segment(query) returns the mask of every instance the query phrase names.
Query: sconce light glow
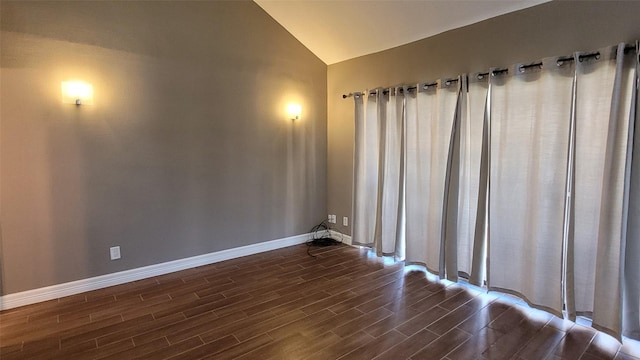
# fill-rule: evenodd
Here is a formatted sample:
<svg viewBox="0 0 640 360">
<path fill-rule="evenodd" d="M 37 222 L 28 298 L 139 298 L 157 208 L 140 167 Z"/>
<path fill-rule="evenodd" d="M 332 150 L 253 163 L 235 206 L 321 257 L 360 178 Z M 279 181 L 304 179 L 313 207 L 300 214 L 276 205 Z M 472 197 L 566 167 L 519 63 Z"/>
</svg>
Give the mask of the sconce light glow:
<svg viewBox="0 0 640 360">
<path fill-rule="evenodd" d="M 294 103 L 290 103 L 287 107 L 287 113 L 290 119 L 293 120 L 297 120 L 301 118 L 301 105 Z"/>
<path fill-rule="evenodd" d="M 63 103 L 67 104 L 84 105 L 93 105 L 93 89 L 92 85 L 84 82 L 74 81 L 63 81 L 61 86 L 62 90 L 62 99 Z"/>
</svg>

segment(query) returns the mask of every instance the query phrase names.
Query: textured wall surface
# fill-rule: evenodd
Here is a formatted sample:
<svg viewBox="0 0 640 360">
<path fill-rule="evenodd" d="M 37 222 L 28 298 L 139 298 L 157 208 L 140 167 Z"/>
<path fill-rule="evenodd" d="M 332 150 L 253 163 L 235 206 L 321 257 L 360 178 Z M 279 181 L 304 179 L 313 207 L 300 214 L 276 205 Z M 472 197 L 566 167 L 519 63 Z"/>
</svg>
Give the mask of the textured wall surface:
<svg viewBox="0 0 640 360">
<path fill-rule="evenodd" d="M 1 260 L 2 295 L 308 232 L 311 227 L 326 217 L 326 93 L 327 67 L 253 2 L 196 2 L 182 1 L 160 2 L 23 2 L 1 1 L 0 141 L 1 161 Z M 94 84 L 95 104 L 78 107 L 61 103 L 61 81 L 79 79 Z M 286 118 L 285 107 L 290 100 L 302 104 L 302 119 L 294 123 Z M 109 261 L 109 246 L 121 245 L 122 260 Z"/>
</svg>

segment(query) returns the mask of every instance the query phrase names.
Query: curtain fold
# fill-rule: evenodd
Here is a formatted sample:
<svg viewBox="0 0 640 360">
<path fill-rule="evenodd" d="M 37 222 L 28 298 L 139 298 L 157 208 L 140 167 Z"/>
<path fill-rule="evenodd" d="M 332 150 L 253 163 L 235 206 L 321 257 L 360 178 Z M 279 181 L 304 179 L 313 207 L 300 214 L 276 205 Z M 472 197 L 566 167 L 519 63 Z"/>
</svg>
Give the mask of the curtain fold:
<svg viewBox="0 0 640 360">
<path fill-rule="evenodd" d="M 378 112 L 378 92 L 371 94 L 354 94 L 355 135 L 354 142 L 354 192 L 352 221 L 353 227 L 352 239 L 353 244 L 365 246 L 373 246 L 376 225 L 378 190 L 378 183 L 380 128 Z"/>
<path fill-rule="evenodd" d="M 567 172 L 568 146 L 571 105 L 572 72 L 564 67 L 557 67 L 555 59 L 546 59 L 542 64 L 543 70 L 536 66 L 524 68 L 517 66 L 509 71 L 512 75 L 499 75 L 491 77 L 490 143 L 489 240 L 488 289 L 516 294 L 532 305 L 562 317 L 562 268 L 565 192 Z"/>
<path fill-rule="evenodd" d="M 638 87 L 640 83 L 640 43 L 637 42 L 635 52 L 635 81 L 636 85 L 633 89 L 632 102 L 632 107 L 630 114 L 629 135 L 632 158 L 627 160 L 631 167 L 628 176 L 628 204 L 626 236 L 624 265 L 623 272 L 623 307 L 622 318 L 624 335 L 640 341 L 640 211 L 640 147 L 640 132 L 638 115 L 640 106 L 640 98 L 638 94 Z"/>
<path fill-rule="evenodd" d="M 487 268 L 489 261 L 487 257 L 488 240 L 490 236 L 489 231 L 489 187 L 490 159 L 490 141 L 491 85 L 489 78 L 485 75 L 477 75 L 483 79 L 486 79 L 487 88 L 486 93 L 484 110 L 482 113 L 482 134 L 480 154 L 480 160 L 478 184 L 478 197 L 476 211 L 476 218 L 473 236 L 473 256 L 471 266 L 471 272 L 469 278 L 469 283 L 479 286 L 486 285 L 487 275 Z"/>
<path fill-rule="evenodd" d="M 458 94 L 457 82 L 439 81 L 437 86 L 430 86 L 425 89 L 423 84 L 419 86 L 417 94 L 407 99 L 407 108 L 415 108 L 416 115 L 407 115 L 406 162 L 406 262 L 422 264 L 432 273 L 437 274 L 441 273 L 440 260 L 443 239 L 444 195 L 450 140 Z"/>
<path fill-rule="evenodd" d="M 460 161 L 457 233 L 457 269 L 458 275 L 468 279 L 471 284 L 482 285 L 485 278 L 484 274 L 485 270 L 486 216 L 486 182 L 488 178 L 487 155 L 484 151 L 484 146 L 488 144 L 488 128 L 485 122 L 489 119 L 485 118 L 488 92 L 488 77 L 475 75 L 468 78 L 467 89 L 462 92 L 467 94 L 462 100 L 466 105 L 466 110 L 461 114 L 460 139 Z"/>
<path fill-rule="evenodd" d="M 574 287 L 568 291 L 567 304 L 570 317 L 577 315 L 591 316 L 593 327 L 620 339 L 621 333 L 622 270 L 623 244 L 624 240 L 622 236 L 624 191 L 628 139 L 634 64 L 632 58 L 624 55 L 624 43 L 616 47 L 599 50 L 599 55 L 576 53 L 575 124 L 575 154 L 573 199 L 571 213 L 573 225 L 572 239 L 569 239 L 568 258 L 568 283 Z"/>
<path fill-rule="evenodd" d="M 377 255 L 383 255 L 398 256 L 399 244 L 403 241 L 401 232 L 402 224 L 402 208 L 404 204 L 403 193 L 404 173 L 403 169 L 404 157 L 403 145 L 404 137 L 404 98 L 402 88 L 394 88 L 383 92 L 379 99 L 379 111 L 381 131 L 380 136 L 380 141 L 378 194 L 377 198 L 378 208 L 376 219 L 375 244 Z"/>
<path fill-rule="evenodd" d="M 442 244 L 440 255 L 439 274 L 441 278 L 445 278 L 451 281 L 458 281 L 458 219 L 460 187 L 461 149 L 461 139 L 462 123 L 467 112 L 467 79 L 466 75 L 458 76 L 457 83 L 458 87 L 455 110 L 453 116 L 445 174 L 442 227 Z"/>
</svg>

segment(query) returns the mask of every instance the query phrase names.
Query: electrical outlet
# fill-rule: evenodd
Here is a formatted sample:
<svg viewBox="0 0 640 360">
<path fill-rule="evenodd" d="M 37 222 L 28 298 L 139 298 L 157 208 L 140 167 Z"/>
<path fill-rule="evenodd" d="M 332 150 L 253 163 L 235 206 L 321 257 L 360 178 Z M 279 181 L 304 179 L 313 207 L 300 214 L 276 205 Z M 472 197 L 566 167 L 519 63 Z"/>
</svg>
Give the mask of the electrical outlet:
<svg viewBox="0 0 640 360">
<path fill-rule="evenodd" d="M 336 215 L 330 214 L 328 219 L 329 223 L 334 223 L 335 225 L 336 221 Z"/>
<path fill-rule="evenodd" d="M 116 260 L 121 258 L 120 246 L 110 247 L 110 259 L 112 260 Z"/>
<path fill-rule="evenodd" d="M 348 217 L 344 216 L 346 217 L 343 217 L 342 225 L 344 226 L 348 226 L 349 222 L 348 221 Z"/>
</svg>

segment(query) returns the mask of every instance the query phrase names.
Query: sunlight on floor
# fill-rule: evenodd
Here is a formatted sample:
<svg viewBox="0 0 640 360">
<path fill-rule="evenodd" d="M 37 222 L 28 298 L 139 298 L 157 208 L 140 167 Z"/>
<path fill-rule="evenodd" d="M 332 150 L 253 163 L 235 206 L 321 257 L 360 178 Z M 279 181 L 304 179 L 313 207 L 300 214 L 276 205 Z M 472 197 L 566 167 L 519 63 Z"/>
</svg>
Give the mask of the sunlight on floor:
<svg viewBox="0 0 640 360">
<path fill-rule="evenodd" d="M 548 314 L 542 310 L 531 308 L 524 300 L 512 295 L 493 291 L 487 292 L 486 288 L 475 286 L 463 280 L 456 283 L 445 279 L 441 280 L 438 276 L 427 271 L 424 266 L 418 265 L 405 265 L 404 270 L 405 274 L 412 272 L 420 272 L 425 274 L 426 279 L 432 282 L 439 282 L 447 286 L 461 286 L 473 292 L 478 292 L 486 296 L 494 297 L 503 301 L 517 306 L 526 312 L 531 319 L 548 317 Z M 602 332 L 596 331 L 596 335 L 592 341 L 597 343 L 603 349 L 617 349 L 620 343 L 613 337 Z M 640 341 L 634 340 L 623 336 L 623 344 L 620 351 L 633 356 L 640 357 Z M 394 265 L 400 263 L 389 257 L 378 257 L 375 252 L 368 248 L 361 247 L 361 250 L 366 252 L 368 258 L 376 258 L 383 261 L 384 265 Z M 591 319 L 585 317 L 579 316 L 574 323 L 580 326 L 591 329 Z M 571 323 L 568 319 L 563 321 Z"/>
</svg>

